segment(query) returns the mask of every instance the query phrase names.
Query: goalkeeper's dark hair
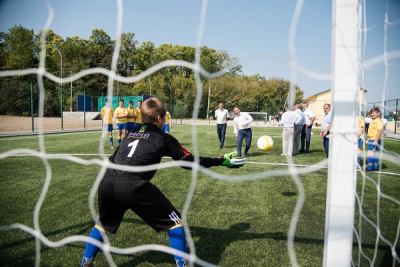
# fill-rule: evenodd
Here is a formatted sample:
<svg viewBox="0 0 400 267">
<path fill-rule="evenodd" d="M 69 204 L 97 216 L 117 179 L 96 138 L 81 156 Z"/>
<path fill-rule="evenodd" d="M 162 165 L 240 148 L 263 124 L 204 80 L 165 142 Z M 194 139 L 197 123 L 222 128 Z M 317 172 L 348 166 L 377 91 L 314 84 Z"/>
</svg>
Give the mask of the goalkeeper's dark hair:
<svg viewBox="0 0 400 267">
<path fill-rule="evenodd" d="M 166 116 L 166 103 L 156 98 L 150 98 L 143 102 L 141 108 L 142 122 L 145 123 L 152 123 L 157 121 L 157 117 L 159 116 L 162 118 Z"/>
</svg>

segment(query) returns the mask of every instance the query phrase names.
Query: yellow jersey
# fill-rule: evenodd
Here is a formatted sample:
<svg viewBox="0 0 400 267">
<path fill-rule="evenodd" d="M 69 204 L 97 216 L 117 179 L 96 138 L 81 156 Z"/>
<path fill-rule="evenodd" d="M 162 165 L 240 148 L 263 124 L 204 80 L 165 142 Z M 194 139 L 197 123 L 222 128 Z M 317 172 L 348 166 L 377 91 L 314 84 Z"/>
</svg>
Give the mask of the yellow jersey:
<svg viewBox="0 0 400 267">
<path fill-rule="evenodd" d="M 365 125 L 364 120 L 360 115 L 359 117 L 359 123 L 358 127 L 361 132 L 362 127 L 363 129 L 364 127 L 364 123 Z"/>
<path fill-rule="evenodd" d="M 171 116 L 169 112 L 167 110 L 165 118 L 165 124 L 169 124 L 169 120 L 171 119 Z"/>
<path fill-rule="evenodd" d="M 124 107 L 120 108 L 122 107 L 117 107 L 115 111 L 116 116 L 121 115 L 127 115 L 128 113 L 128 112 L 127 108 Z M 116 117 L 117 121 L 117 123 L 127 123 L 127 117 L 120 118 Z"/>
<path fill-rule="evenodd" d="M 371 140 L 375 139 L 377 135 L 379 130 L 381 130 L 382 132 L 383 127 L 383 123 L 381 121 L 379 117 L 373 119 L 371 123 L 369 125 L 368 134 L 368 138 Z M 379 139 L 381 139 L 380 137 Z"/>
<path fill-rule="evenodd" d="M 142 124 L 142 121 L 141 112 L 140 108 L 139 108 L 134 109 L 136 110 L 137 117 L 136 118 L 136 122 Z"/>
<path fill-rule="evenodd" d="M 135 118 L 132 116 L 136 115 L 136 111 L 133 107 L 131 108 L 129 107 L 127 108 L 128 114 L 127 122 L 135 122 Z"/>
<path fill-rule="evenodd" d="M 104 124 L 113 124 L 113 121 L 114 109 L 111 107 L 104 106 L 101 111 L 102 119 Z"/>
</svg>

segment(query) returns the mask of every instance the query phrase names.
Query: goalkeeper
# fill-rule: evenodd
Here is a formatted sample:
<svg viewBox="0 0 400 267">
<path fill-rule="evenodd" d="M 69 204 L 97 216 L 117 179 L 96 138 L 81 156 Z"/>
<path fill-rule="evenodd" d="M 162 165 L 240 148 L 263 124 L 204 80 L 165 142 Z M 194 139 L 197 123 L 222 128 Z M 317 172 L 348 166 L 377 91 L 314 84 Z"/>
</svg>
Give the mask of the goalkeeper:
<svg viewBox="0 0 400 267">
<path fill-rule="evenodd" d="M 89 236 L 103 243 L 104 233 L 116 233 L 125 213 L 129 209 L 136 213 L 145 222 L 156 231 L 168 231 L 170 246 L 175 249 L 186 252 L 186 238 L 182 222 L 178 211 L 157 187 L 150 182 L 157 170 L 129 172 L 108 168 L 98 188 L 98 195 L 99 217 Z M 141 108 L 143 126 L 136 127 L 126 135 L 121 144 L 109 159 L 112 163 L 133 166 L 145 166 L 160 163 L 163 156 L 170 156 L 173 160 L 194 161 L 194 156 L 190 153 L 171 135 L 164 133 L 161 129 L 165 123 L 166 109 L 166 104 L 155 98 L 149 98 L 143 104 Z M 231 158 L 236 155 L 236 151 L 217 158 L 199 157 L 200 165 L 207 168 L 213 166 L 240 167 L 241 165 L 231 165 Z M 82 260 L 81 266 L 90 266 L 100 249 L 91 243 L 87 243 Z M 187 260 L 177 255 L 173 255 L 177 266 L 188 266 Z"/>
</svg>

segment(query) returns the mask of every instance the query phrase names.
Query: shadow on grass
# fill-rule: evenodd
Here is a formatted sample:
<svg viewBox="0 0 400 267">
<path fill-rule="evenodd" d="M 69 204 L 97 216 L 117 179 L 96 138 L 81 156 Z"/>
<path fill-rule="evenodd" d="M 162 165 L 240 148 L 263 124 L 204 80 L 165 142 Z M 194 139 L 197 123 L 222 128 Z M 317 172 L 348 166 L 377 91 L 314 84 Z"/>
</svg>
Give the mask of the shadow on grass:
<svg viewBox="0 0 400 267">
<path fill-rule="evenodd" d="M 250 223 L 238 223 L 230 226 L 229 229 L 215 229 L 202 227 L 190 226 L 191 235 L 195 241 L 197 257 L 212 264 L 217 265 L 222 261 L 225 250 L 233 243 L 237 241 L 242 241 L 260 239 L 267 239 L 279 241 L 286 241 L 288 237 L 286 233 L 279 232 L 263 233 L 250 232 L 248 231 L 251 227 Z M 124 257 L 132 257 L 132 259 L 124 264 L 120 265 L 122 267 L 136 266 L 145 262 L 151 265 L 171 264 L 174 260 L 172 255 L 166 253 L 149 251 L 132 255 L 127 255 Z M 377 266 L 391 266 L 393 259 L 390 246 L 384 245 L 377 245 L 381 255 L 381 258 L 376 260 Z M 324 246 L 324 239 L 319 239 L 303 238 L 295 237 L 294 241 L 296 245 L 316 244 L 316 245 Z M 371 243 L 369 244 L 363 243 L 362 245 L 363 249 L 374 249 L 376 245 Z M 355 243 L 353 243 L 353 250 L 359 246 Z M 136 220 L 128 220 L 133 223 L 136 223 Z M 290 196 L 292 192 L 288 192 Z"/>
<path fill-rule="evenodd" d="M 282 232 L 260 233 L 247 231 L 252 228 L 250 223 L 237 223 L 232 225 L 227 229 L 217 229 L 194 226 L 190 227 L 191 234 L 195 242 L 197 256 L 201 259 L 210 263 L 217 265 L 221 262 L 225 251 L 231 244 L 237 241 L 242 241 L 260 239 L 267 239 L 279 241 L 283 241 L 287 240 L 287 234 Z M 2 240 L 0 247 L 0 265 L 11 267 L 32 265 L 34 257 L 32 249 L 32 242 L 35 242 L 32 236 L 8 243 Z M 139 253 L 131 255 L 123 255 L 120 257 L 127 257 L 131 260 L 119 266 L 124 267 L 135 266 L 146 262 L 153 265 L 173 264 L 174 260 L 172 255 L 163 252 L 148 251 Z M 93 225 L 93 221 L 86 222 L 49 232 L 42 233 L 51 240 L 53 236 L 78 229 L 75 235 L 88 235 Z M 379 255 L 375 266 L 392 266 L 393 260 L 390 246 L 384 245 L 378 245 Z M 296 245 L 309 244 L 324 245 L 324 239 L 303 238 L 295 237 L 294 241 Z M 122 222 L 132 224 L 144 224 L 144 222 L 138 219 L 124 219 Z M 368 249 L 375 249 L 375 244 L 371 243 L 362 243 L 363 250 Z M 84 244 L 80 243 L 72 243 L 65 245 L 72 247 L 84 247 Z M 30 248 L 22 251 L 17 251 L 19 246 L 26 246 Z M 53 248 L 42 246 L 42 253 Z M 358 244 L 353 242 L 353 251 L 357 250 Z M 287 193 L 290 197 L 292 192 L 285 192 L 281 194 Z M 400 251 L 396 248 L 397 256 Z M 44 262 L 41 266 L 47 266 Z M 117 247 L 118 244 L 111 244 Z M 352 260 L 357 262 L 357 259 Z"/>
<path fill-rule="evenodd" d="M 295 192 L 285 191 L 287 192 L 282 192 L 281 195 L 291 197 L 291 196 L 295 196 L 298 194 Z"/>
<path fill-rule="evenodd" d="M 35 241 L 34 237 L 24 232 L 27 237 L 10 242 L 8 242 L 1 237 L 0 238 L 0 266 L 14 267 L 25 266 L 33 266 L 34 264 L 35 253 L 34 246 Z M 52 239 L 52 237 L 60 235 L 67 232 L 72 232 L 76 235 L 88 235 L 94 225 L 93 221 L 89 221 L 84 223 L 73 225 L 53 231 L 47 232 L 43 232 L 43 235 L 50 240 L 58 240 L 66 236 L 56 238 L 58 239 Z M 65 246 L 72 247 L 82 247 L 82 254 L 85 244 L 80 243 L 70 243 Z M 41 253 L 54 249 L 42 244 L 41 242 Z M 9 231 L 15 232 L 20 230 L 14 229 Z M 0 231 L 0 237 L 5 231 Z M 41 266 L 46 266 L 46 263 L 41 263 Z"/>
</svg>

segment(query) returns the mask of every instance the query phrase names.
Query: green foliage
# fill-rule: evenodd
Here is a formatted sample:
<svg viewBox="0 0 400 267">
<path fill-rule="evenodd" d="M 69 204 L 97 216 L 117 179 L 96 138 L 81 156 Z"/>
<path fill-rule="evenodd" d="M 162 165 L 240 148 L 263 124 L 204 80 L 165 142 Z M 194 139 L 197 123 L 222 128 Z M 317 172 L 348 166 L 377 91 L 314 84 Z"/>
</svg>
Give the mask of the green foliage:
<svg viewBox="0 0 400 267">
<path fill-rule="evenodd" d="M 43 52 L 46 71 L 58 77 L 69 77 L 81 71 L 91 68 L 101 68 L 110 69 L 116 41 L 112 39 L 104 30 L 94 29 L 88 41 L 77 36 L 64 39 L 51 30 L 47 31 L 45 37 L 45 46 L 46 50 L 40 51 L 42 31 L 35 35 L 33 31 L 20 26 L 15 26 L 6 33 L 0 32 L 0 70 L 12 70 L 32 68 L 36 68 Z M 242 67 L 238 58 L 230 56 L 228 52 L 203 46 L 200 50 L 200 64 L 206 71 L 213 73 L 223 70 L 226 74 L 214 79 L 210 79 L 200 74 L 202 89 L 202 96 L 199 114 L 200 118 L 207 118 L 208 90 L 211 86 L 210 105 L 213 110 L 217 102 L 223 100 L 228 108 L 236 104 L 241 106 L 244 111 L 266 111 L 274 113 L 281 110 L 291 85 L 290 81 L 280 78 L 267 79 L 257 74 L 253 76 L 242 75 Z M 150 94 L 168 102 L 180 99 L 183 103 L 181 115 L 185 117 L 191 117 L 196 95 L 194 73 L 192 69 L 180 66 L 168 66 L 133 84 L 126 84 L 114 81 L 113 95 L 135 95 Z M 121 44 L 117 64 L 117 74 L 123 76 L 135 76 L 157 64 L 166 60 L 181 60 L 192 63 L 196 60 L 196 51 L 194 47 L 169 44 L 163 44 L 157 47 L 150 41 L 139 44 L 133 32 L 121 33 Z M 0 90 L 6 95 L 11 96 L 14 102 L 23 102 L 14 108 L 2 101 L 0 105 L 0 114 L 18 115 L 28 113 L 30 109 L 30 101 L 28 87 L 22 85 L 36 80 L 36 78 L 25 76 L 20 76 L 13 78 L 0 78 Z M 73 103 L 77 95 L 99 96 L 107 94 L 109 77 L 105 75 L 97 73 L 91 75 L 87 75 L 73 82 Z M 54 83 L 45 82 L 45 91 L 46 103 L 51 105 L 45 107 L 45 116 L 59 116 L 61 112 L 60 94 Z M 63 110 L 69 110 L 76 106 L 69 100 L 63 99 Z M 296 93 L 296 99 L 301 100 L 304 94 L 297 86 Z M 63 89 L 68 86 L 64 82 Z M 7 100 L 4 95 L 1 99 Z M 39 98 L 36 94 L 35 101 Z"/>
<path fill-rule="evenodd" d="M 274 170 L 287 169 L 286 159 L 281 156 L 281 127 L 259 127 L 253 126 L 253 144 L 245 165 L 238 169 L 215 167 L 208 170 L 227 176 L 227 182 L 200 172 L 196 175 L 196 184 L 186 219 L 196 248 L 196 255 L 203 260 L 218 266 L 291 266 L 287 248 L 289 227 L 299 195 L 295 181 L 288 175 L 265 177 L 252 181 L 234 182 L 234 177 Z M 98 153 L 100 131 L 44 135 L 43 137 L 51 173 L 50 185 L 39 214 L 40 231 L 52 242 L 75 235 L 87 236 L 94 224 L 89 212 L 88 199 L 90 191 L 101 168 L 98 164 L 80 164 L 71 158 L 56 159 L 52 155 L 70 154 L 75 159 L 91 160 L 102 158 Z M 0 196 L 2 207 L 0 214 L 0 226 L 19 223 L 32 227 L 34 209 L 45 182 L 46 169 L 42 159 L 36 156 L 21 155 L 1 159 Z M 305 191 L 305 201 L 297 225 L 294 240 L 294 246 L 299 266 L 323 266 L 325 221 L 328 169 L 322 168 L 299 177 Z M 399 199 L 400 180 L 387 173 L 400 173 L 399 165 L 384 160 L 382 174 L 369 173 L 370 179 L 364 179 L 361 174 L 357 174 L 357 194 L 364 192 L 362 207 L 364 216 L 376 223 L 379 215 L 380 234 L 391 243 L 396 239 L 399 217 L 399 205 L 388 198 Z M 127 211 L 117 234 L 108 236 L 113 247 L 126 248 L 149 244 L 169 246 L 167 233 L 156 233 L 131 211 Z M 0 265 L 4 267 L 21 266 L 33 266 L 35 261 L 35 238 L 21 230 L 1 230 L 0 235 Z M 175 166 L 174 168 L 160 169 L 152 180 L 179 210 L 183 210 L 192 180 L 192 172 Z M 376 257 L 375 266 L 392 266 L 391 247 L 381 238 L 377 238 L 377 230 L 361 216 L 357 201 L 355 216 L 355 230 L 361 226 L 362 238 L 361 246 L 364 254 L 371 258 Z M 53 249 L 40 242 L 40 266 L 70 266 L 79 264 L 85 245 L 81 242 L 74 242 Z M 197 147 L 201 156 L 216 157 L 234 151 L 236 147 L 236 139 L 232 134 L 232 126 L 228 126 L 225 147 L 220 151 L 214 125 L 196 126 Z M 174 267 L 173 257 L 165 252 L 144 251 L 127 255 L 112 254 L 116 266 Z M 325 151 L 315 129 L 311 144 L 311 153 L 293 157 L 294 163 L 301 166 L 317 164 L 325 158 Z M 20 136 L 17 141 L 14 137 L 1 137 L 0 153 L 19 148 L 39 149 L 38 137 L 33 136 Z M 190 151 L 194 152 L 192 126 L 175 124 L 170 132 Z M 261 152 L 254 147 L 258 137 L 266 134 L 273 137 L 276 146 L 269 152 Z M 389 151 L 399 151 L 399 140 L 385 139 L 385 149 Z M 104 253 L 99 252 L 94 266 L 108 266 Z M 353 259 L 357 262 L 360 249 L 355 238 L 352 249 Z M 362 257 L 360 266 L 370 266 L 369 262 Z M 105 159 L 114 151 L 106 149 Z"/>
</svg>

